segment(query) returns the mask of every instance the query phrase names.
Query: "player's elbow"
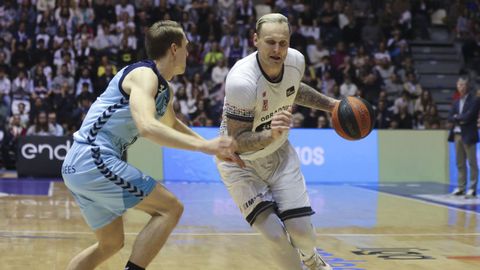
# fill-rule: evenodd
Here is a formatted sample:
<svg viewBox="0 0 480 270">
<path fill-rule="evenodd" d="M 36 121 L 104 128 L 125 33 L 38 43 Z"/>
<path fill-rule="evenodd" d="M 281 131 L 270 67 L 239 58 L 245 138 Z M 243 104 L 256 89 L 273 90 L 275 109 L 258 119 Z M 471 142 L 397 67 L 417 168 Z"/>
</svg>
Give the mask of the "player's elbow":
<svg viewBox="0 0 480 270">
<path fill-rule="evenodd" d="M 154 125 L 155 124 L 150 121 L 146 120 L 142 120 L 137 122 L 137 126 L 138 132 L 141 137 L 149 138 L 153 133 Z"/>
</svg>

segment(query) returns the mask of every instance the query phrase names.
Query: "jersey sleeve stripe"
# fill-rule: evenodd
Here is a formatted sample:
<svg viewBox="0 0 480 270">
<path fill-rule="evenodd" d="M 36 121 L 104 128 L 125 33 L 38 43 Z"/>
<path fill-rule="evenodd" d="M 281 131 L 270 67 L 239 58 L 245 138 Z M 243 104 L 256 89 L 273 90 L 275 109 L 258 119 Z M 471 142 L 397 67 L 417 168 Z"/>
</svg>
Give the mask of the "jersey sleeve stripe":
<svg viewBox="0 0 480 270">
<path fill-rule="evenodd" d="M 231 119 L 245 122 L 253 122 L 254 120 L 254 118 L 253 117 L 249 117 L 243 116 L 232 114 L 226 113 L 226 117 Z"/>
</svg>

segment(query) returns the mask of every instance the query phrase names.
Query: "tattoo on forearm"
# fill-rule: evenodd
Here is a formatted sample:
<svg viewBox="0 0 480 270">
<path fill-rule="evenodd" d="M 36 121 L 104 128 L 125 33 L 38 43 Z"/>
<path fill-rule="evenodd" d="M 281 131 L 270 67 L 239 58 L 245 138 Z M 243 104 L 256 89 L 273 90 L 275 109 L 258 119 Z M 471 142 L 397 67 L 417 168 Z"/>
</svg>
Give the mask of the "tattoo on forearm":
<svg viewBox="0 0 480 270">
<path fill-rule="evenodd" d="M 228 134 L 233 137 L 237 140 L 238 148 L 237 153 L 243 153 L 253 151 L 257 151 L 262 149 L 269 145 L 273 140 L 270 130 L 265 130 L 260 132 L 256 132 L 252 131 L 253 123 L 249 122 L 245 122 L 228 119 Z"/>
<path fill-rule="evenodd" d="M 246 132 L 241 133 L 236 137 L 238 145 L 238 152 L 241 153 L 253 151 L 258 151 L 264 148 L 270 144 L 274 140 L 271 136 L 271 130 L 265 130 L 261 132 L 244 131 Z"/>
<path fill-rule="evenodd" d="M 335 99 L 327 96 L 321 93 L 315 89 L 303 83 L 301 83 L 296 97 L 294 102 L 299 105 L 320 110 L 331 112 L 335 104 Z"/>
</svg>

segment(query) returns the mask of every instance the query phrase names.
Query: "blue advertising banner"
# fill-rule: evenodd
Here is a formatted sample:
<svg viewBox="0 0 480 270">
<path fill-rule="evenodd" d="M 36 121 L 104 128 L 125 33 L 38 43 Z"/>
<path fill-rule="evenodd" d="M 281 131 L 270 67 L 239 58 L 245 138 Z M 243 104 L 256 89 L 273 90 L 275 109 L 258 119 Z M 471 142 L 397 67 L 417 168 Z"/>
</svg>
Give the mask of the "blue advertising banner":
<svg viewBox="0 0 480 270">
<path fill-rule="evenodd" d="M 377 182 L 379 177 L 378 158 L 378 148 L 377 131 L 373 130 L 366 138 L 356 141 L 349 141 L 342 138 L 332 130 L 312 129 L 296 129 L 291 131 L 290 138 L 291 143 L 295 148 L 302 164 L 302 171 L 306 179 L 307 183 L 322 182 Z"/>
<path fill-rule="evenodd" d="M 458 184 L 457 179 L 458 175 L 458 171 L 456 165 L 455 145 L 453 142 L 449 142 L 449 155 L 450 181 L 450 185 L 454 186 L 455 188 Z M 476 144 L 477 148 L 477 162 L 480 168 L 480 144 Z M 470 170 L 468 165 L 468 161 L 466 161 L 467 171 L 467 186 L 469 183 L 469 176 Z"/>
<path fill-rule="evenodd" d="M 352 183 L 365 182 L 377 182 L 379 177 L 377 133 L 375 129 L 368 137 L 358 141 L 348 141 L 338 136 L 333 130 L 307 129 L 293 129 L 290 133 L 290 140 L 298 154 L 302 164 L 302 170 L 306 179 L 307 183 L 338 182 Z M 213 157 L 205 154 L 168 148 L 163 148 L 164 176 L 165 181 L 186 181 L 209 182 L 220 181 L 220 176 L 216 168 Z M 218 128 L 195 128 L 193 129 L 205 138 L 212 138 L 218 135 Z"/>
</svg>

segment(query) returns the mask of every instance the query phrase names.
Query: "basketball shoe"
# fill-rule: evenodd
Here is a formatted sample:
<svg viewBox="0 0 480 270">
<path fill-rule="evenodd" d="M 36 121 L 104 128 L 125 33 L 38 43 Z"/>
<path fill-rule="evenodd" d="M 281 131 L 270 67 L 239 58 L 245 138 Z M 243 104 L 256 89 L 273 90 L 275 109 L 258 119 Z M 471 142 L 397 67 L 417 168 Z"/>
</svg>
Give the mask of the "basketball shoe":
<svg viewBox="0 0 480 270">
<path fill-rule="evenodd" d="M 303 260 L 304 266 L 307 268 L 304 270 L 332 270 L 332 267 L 327 263 L 326 263 L 316 252 L 312 257 L 304 261 Z"/>
<path fill-rule="evenodd" d="M 463 190 L 459 188 L 455 188 L 451 194 L 453 196 L 460 196 L 464 195 L 464 190 Z"/>
<path fill-rule="evenodd" d="M 474 189 L 469 189 L 466 194 L 465 198 L 468 199 L 472 199 L 476 198 L 476 193 Z"/>
</svg>

